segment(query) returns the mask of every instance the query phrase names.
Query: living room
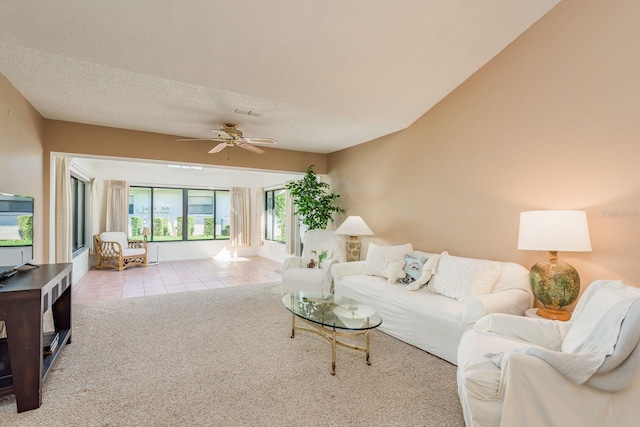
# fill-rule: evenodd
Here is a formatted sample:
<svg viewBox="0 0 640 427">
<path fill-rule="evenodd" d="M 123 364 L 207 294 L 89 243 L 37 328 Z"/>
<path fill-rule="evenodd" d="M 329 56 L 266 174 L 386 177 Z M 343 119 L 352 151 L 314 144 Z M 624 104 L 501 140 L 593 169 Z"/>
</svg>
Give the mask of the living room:
<svg viewBox="0 0 640 427">
<path fill-rule="evenodd" d="M 455 255 L 516 262 L 528 268 L 541 259 L 543 253 L 517 250 L 519 212 L 540 209 L 578 209 L 587 211 L 593 252 L 562 254 L 580 272 L 583 288 L 596 279 L 615 279 L 640 287 L 640 268 L 636 260 L 640 249 L 640 177 L 636 171 L 640 148 L 636 140 L 640 134 L 637 77 L 640 73 L 637 43 L 640 33 L 634 19 L 640 12 L 636 2 L 563 0 L 487 63 L 404 130 L 328 154 L 272 149 L 266 157 L 236 149 L 227 155 L 203 157 L 207 143 L 177 146 L 173 135 L 45 119 L 7 78 L 0 75 L 0 141 L 4 163 L 0 173 L 1 190 L 36 197 L 34 225 L 42 240 L 34 245 L 36 263 L 55 262 L 53 246 L 51 155 L 127 159 L 258 170 L 265 173 L 301 174 L 313 163 L 317 172 L 327 177 L 347 214 L 337 219 L 337 226 L 348 215 L 360 215 L 376 234 L 362 239 L 364 254 L 369 243 L 396 244 L 411 242 L 415 248 L 432 252 L 448 251 Z"/>
</svg>

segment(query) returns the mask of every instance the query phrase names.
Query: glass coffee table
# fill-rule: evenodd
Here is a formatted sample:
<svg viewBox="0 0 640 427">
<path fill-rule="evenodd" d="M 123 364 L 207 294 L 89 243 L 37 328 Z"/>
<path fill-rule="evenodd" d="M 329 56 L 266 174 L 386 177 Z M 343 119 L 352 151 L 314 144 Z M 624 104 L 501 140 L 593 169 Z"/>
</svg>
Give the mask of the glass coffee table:
<svg viewBox="0 0 640 427">
<path fill-rule="evenodd" d="M 295 331 L 300 330 L 314 333 L 328 340 L 332 347 L 332 355 L 331 374 L 335 376 L 336 356 L 336 345 L 364 352 L 366 356 L 366 363 L 370 366 L 370 342 L 369 331 L 379 326 L 382 322 L 381 316 L 372 308 L 353 299 L 326 293 L 300 291 L 286 294 L 282 299 L 284 307 L 292 313 L 292 321 L 291 338 L 295 338 Z M 358 337 L 363 335 L 365 342 L 364 347 L 351 344 L 338 340 L 337 337 L 348 338 Z M 296 318 L 301 319 L 308 327 L 296 326 Z"/>
</svg>

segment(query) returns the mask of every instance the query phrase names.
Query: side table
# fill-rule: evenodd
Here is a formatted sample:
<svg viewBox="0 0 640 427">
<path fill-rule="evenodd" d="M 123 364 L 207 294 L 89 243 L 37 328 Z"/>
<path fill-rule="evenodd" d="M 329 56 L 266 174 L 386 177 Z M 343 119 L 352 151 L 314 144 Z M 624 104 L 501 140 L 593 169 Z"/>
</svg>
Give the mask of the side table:
<svg viewBox="0 0 640 427">
<path fill-rule="evenodd" d="M 525 316 L 531 318 L 535 318 L 547 320 L 551 320 L 553 319 L 549 319 L 539 316 L 537 313 L 538 308 L 530 308 L 532 309 L 527 309 L 525 312 Z"/>
</svg>

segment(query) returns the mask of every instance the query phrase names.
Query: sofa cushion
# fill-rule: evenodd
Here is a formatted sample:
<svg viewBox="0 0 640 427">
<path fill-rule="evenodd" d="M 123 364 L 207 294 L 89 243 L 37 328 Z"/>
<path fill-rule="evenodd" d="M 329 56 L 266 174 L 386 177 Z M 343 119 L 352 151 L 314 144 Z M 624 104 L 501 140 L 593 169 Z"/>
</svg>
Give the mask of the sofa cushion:
<svg viewBox="0 0 640 427">
<path fill-rule="evenodd" d="M 427 257 L 414 256 L 410 254 L 406 254 L 405 257 L 404 271 L 405 275 L 399 279 L 399 283 L 408 284 L 415 282 L 422 274 L 422 270 L 428 259 Z"/>
<path fill-rule="evenodd" d="M 406 261 L 404 260 L 399 261 L 389 262 L 386 270 L 385 275 L 388 279 L 388 284 L 393 284 L 397 283 L 403 279 L 406 275 L 405 271 L 405 267 Z"/>
<path fill-rule="evenodd" d="M 406 288 L 407 290 L 414 291 L 420 289 L 429 282 L 437 268 L 438 263 L 440 256 L 439 254 L 434 254 L 429 256 L 422 269 L 422 272 L 419 278 L 414 282 L 410 284 Z"/>
<path fill-rule="evenodd" d="M 396 262 L 404 259 L 404 255 L 414 250 L 411 244 L 398 245 L 394 246 L 382 246 L 374 243 L 370 243 L 368 248 L 365 266 L 364 270 L 364 274 L 382 277 L 386 277 L 385 273 L 388 266 L 389 262 Z"/>
<path fill-rule="evenodd" d="M 494 261 L 485 260 L 452 256 L 445 252 L 443 252 L 440 257 L 436 272 L 430 282 L 429 288 L 432 292 L 453 298 L 463 302 L 472 297 L 483 295 L 490 293 L 500 274 L 501 267 L 501 263 Z"/>
</svg>

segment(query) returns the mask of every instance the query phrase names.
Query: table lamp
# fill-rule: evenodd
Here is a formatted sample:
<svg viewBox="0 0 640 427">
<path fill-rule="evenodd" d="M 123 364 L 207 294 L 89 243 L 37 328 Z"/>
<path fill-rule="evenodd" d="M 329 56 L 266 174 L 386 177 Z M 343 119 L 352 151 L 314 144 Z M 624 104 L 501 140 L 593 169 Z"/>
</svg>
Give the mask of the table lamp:
<svg viewBox="0 0 640 427">
<path fill-rule="evenodd" d="M 522 212 L 520 218 L 518 245 L 518 250 L 530 250 L 549 251 L 549 258 L 534 265 L 530 271 L 530 283 L 533 294 L 544 307 L 538 309 L 537 314 L 542 317 L 557 320 L 569 320 L 572 313 L 562 310 L 577 299 L 580 289 L 580 276 L 574 267 L 558 259 L 558 251 L 581 252 L 591 252 L 591 245 L 586 215 L 585 211 L 571 210 L 543 210 Z"/>
<path fill-rule="evenodd" d="M 344 235 L 348 236 L 346 244 L 346 258 L 347 262 L 356 261 L 360 261 L 360 252 L 361 244 L 357 236 L 370 235 L 375 235 L 372 231 L 360 216 L 349 216 L 338 228 L 335 233 L 339 235 Z"/>
<path fill-rule="evenodd" d="M 143 227 L 142 234 L 145 242 L 147 242 L 148 236 L 150 236 L 150 231 L 149 227 Z"/>
</svg>

